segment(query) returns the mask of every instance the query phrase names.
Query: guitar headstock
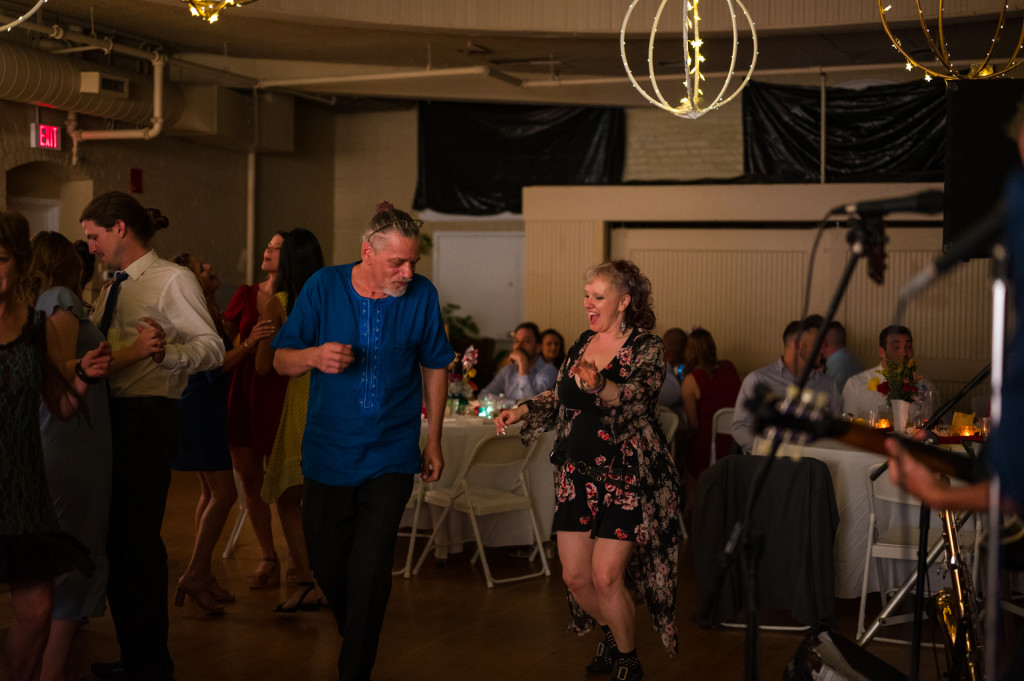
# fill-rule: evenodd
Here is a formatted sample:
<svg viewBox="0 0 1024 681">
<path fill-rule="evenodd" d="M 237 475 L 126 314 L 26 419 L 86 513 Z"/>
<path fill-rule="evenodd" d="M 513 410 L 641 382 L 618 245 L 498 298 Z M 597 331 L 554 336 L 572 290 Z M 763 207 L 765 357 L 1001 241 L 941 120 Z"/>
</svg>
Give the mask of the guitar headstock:
<svg viewBox="0 0 1024 681">
<path fill-rule="evenodd" d="M 761 430 L 764 438 L 771 443 L 803 445 L 810 441 L 834 435 L 836 431 L 835 422 L 830 418 L 826 409 L 829 397 L 826 393 L 817 393 L 808 389 L 799 391 L 795 385 L 790 385 L 784 396 L 779 396 L 764 385 L 757 385 L 753 398 L 747 401 L 746 406 L 754 415 L 757 428 Z"/>
<path fill-rule="evenodd" d="M 801 393 L 792 385 L 785 396 L 779 397 L 764 386 L 758 385 L 753 398 L 744 403 L 754 415 L 757 427 L 763 430 L 763 436 L 770 443 L 802 445 L 821 438 L 835 438 L 855 447 L 880 454 L 889 455 L 885 447 L 885 440 L 896 437 L 913 456 L 937 471 L 967 481 L 978 480 L 985 473 L 972 459 L 882 431 L 832 418 L 826 411 L 827 396 L 807 391 Z"/>
</svg>

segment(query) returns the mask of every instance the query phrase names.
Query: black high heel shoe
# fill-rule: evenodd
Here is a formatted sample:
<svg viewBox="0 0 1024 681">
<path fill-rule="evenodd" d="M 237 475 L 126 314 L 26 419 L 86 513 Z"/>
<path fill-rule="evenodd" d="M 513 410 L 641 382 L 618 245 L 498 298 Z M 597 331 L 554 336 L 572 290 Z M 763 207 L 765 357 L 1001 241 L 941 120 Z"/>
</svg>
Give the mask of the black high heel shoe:
<svg viewBox="0 0 1024 681">
<path fill-rule="evenodd" d="M 304 589 L 301 595 L 295 604 L 291 606 L 285 606 L 285 603 L 280 603 L 275 607 L 274 612 L 291 614 L 299 611 L 308 612 L 318 612 L 322 604 L 320 598 L 310 602 L 305 601 L 306 597 L 316 589 L 314 582 L 304 581 L 298 583 L 297 586 Z"/>
</svg>

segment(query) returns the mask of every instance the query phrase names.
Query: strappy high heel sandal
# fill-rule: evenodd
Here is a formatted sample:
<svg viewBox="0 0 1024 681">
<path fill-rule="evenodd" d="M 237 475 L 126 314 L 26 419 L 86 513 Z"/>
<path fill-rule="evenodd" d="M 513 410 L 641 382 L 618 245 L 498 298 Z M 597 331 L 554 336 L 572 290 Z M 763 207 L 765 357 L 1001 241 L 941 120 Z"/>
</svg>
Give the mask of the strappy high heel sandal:
<svg viewBox="0 0 1024 681">
<path fill-rule="evenodd" d="M 280 586 L 281 576 L 280 565 L 276 556 L 273 557 L 264 557 L 261 562 L 256 571 L 249 575 L 247 578 L 250 590 L 263 589 Z M 272 566 L 270 571 L 265 571 L 258 569 L 268 562 Z"/>
<path fill-rule="evenodd" d="M 208 589 L 209 593 L 217 603 L 232 603 L 236 602 L 236 597 L 219 584 L 215 576 L 211 573 L 207 581 Z"/>
<path fill-rule="evenodd" d="M 178 581 L 174 605 L 178 607 L 183 607 L 186 595 L 203 611 L 208 614 L 223 614 L 224 606 L 216 601 L 209 590 L 209 582 L 193 580 L 184 574 Z"/>
<path fill-rule="evenodd" d="M 321 604 L 321 599 L 317 598 L 313 601 L 306 602 L 305 598 L 316 589 L 315 583 L 307 581 L 301 581 L 297 586 L 304 589 L 295 604 L 288 606 L 283 603 L 278 604 L 274 610 L 274 612 L 291 614 L 299 611 L 308 612 L 314 612 L 319 611 Z"/>
</svg>

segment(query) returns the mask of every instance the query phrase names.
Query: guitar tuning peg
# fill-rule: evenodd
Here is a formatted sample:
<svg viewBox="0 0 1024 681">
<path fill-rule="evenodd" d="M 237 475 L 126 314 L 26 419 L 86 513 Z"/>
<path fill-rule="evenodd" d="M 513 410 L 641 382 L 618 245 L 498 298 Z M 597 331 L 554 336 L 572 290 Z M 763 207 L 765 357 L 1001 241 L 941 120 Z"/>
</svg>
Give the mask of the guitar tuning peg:
<svg viewBox="0 0 1024 681">
<path fill-rule="evenodd" d="M 765 438 L 759 439 L 755 442 L 755 450 L 754 454 L 760 456 L 769 456 L 772 445 L 772 442 L 776 434 L 774 427 L 765 432 Z"/>
<path fill-rule="evenodd" d="M 824 410 L 827 406 L 829 402 L 829 397 L 826 393 L 822 392 L 818 392 L 815 396 L 814 406 L 818 410 Z"/>
<path fill-rule="evenodd" d="M 808 405 L 812 404 L 814 400 L 815 395 L 814 391 L 806 387 L 802 392 L 800 396 L 800 400 L 802 404 Z"/>
<path fill-rule="evenodd" d="M 790 384 L 786 389 L 786 394 L 785 398 L 786 402 L 793 402 L 797 397 L 799 393 L 799 389 L 796 385 Z"/>
</svg>

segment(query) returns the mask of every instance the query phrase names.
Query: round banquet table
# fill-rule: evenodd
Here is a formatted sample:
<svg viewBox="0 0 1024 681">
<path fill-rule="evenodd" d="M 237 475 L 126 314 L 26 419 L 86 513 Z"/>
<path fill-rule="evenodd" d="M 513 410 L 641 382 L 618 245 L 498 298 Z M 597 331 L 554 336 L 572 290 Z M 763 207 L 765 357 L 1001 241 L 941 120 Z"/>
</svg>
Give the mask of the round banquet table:
<svg viewBox="0 0 1024 681">
<path fill-rule="evenodd" d="M 872 466 L 886 461 L 886 457 L 845 444 L 836 440 L 825 438 L 803 446 L 781 445 L 778 456 L 810 457 L 820 460 L 829 467 L 840 518 L 834 545 L 835 595 L 839 598 L 860 598 L 861 592 L 870 517 L 868 502 L 867 474 Z M 894 525 L 917 525 L 919 521 L 919 507 L 898 506 L 881 502 L 876 504 L 879 527 L 883 530 Z M 886 577 L 890 586 L 898 586 L 916 566 L 915 561 L 885 560 L 888 569 Z M 929 577 L 933 591 L 949 584 L 948 576 L 940 568 L 944 559 L 940 558 L 930 571 Z M 869 568 L 868 592 L 880 591 L 875 561 L 871 561 Z M 933 510 L 930 528 L 940 527 L 937 514 Z M 760 448 L 756 444 L 752 451 L 759 453 Z"/>
</svg>

